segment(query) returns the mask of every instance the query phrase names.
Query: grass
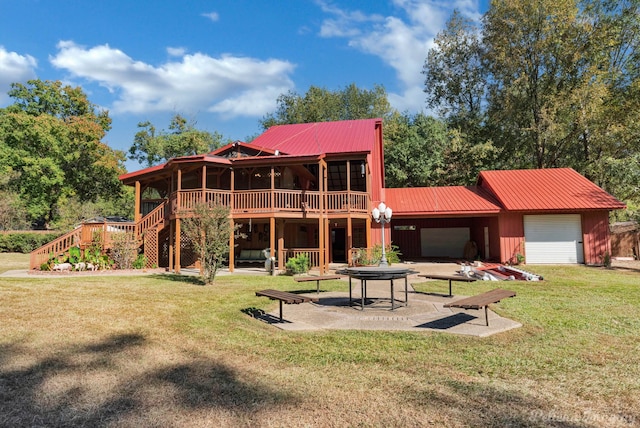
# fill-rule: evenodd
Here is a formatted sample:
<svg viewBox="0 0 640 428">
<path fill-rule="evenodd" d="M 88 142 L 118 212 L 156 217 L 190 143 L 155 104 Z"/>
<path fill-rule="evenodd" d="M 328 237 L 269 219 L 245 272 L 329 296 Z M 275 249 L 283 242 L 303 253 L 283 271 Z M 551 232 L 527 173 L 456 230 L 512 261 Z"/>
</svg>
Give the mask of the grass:
<svg viewBox="0 0 640 428">
<path fill-rule="evenodd" d="M 482 339 L 438 333 L 358 331 L 285 332 L 245 315 L 249 308 L 273 310 L 278 303 L 254 296 L 262 288 L 300 289 L 290 277 L 246 276 L 220 276 L 212 286 L 203 287 L 184 277 L 158 275 L 127 277 L 0 278 L 0 426 L 363 426 L 553 426 L 562 427 L 637 426 L 640 422 L 640 272 L 571 266 L 561 267 L 539 266 L 532 270 L 546 278 L 542 283 L 508 283 L 519 295 L 494 306 L 496 311 L 523 324 L 521 329 Z M 456 284 L 455 293 L 471 295 L 494 288 L 496 283 Z M 447 282 L 427 282 L 417 287 L 425 291 L 445 292 Z M 325 281 L 323 289 L 345 290 L 343 282 Z"/>
</svg>

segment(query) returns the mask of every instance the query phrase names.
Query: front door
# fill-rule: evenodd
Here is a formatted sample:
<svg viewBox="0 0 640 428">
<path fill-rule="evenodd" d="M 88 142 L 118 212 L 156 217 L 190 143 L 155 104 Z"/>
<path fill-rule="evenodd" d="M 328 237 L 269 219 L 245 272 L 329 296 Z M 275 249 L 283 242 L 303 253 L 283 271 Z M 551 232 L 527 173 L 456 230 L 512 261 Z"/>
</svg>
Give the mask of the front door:
<svg viewBox="0 0 640 428">
<path fill-rule="evenodd" d="M 346 233 L 345 228 L 333 228 L 331 231 L 331 242 L 332 258 L 332 262 L 337 263 L 346 263 Z"/>
</svg>

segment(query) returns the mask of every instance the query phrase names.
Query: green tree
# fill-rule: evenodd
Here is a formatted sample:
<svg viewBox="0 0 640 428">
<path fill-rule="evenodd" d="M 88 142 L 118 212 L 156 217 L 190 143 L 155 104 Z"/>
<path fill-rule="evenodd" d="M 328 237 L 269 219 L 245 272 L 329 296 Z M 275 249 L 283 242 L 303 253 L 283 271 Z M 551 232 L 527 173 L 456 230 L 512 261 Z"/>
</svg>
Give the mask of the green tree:
<svg viewBox="0 0 640 428">
<path fill-rule="evenodd" d="M 447 142 L 447 131 L 446 126 L 443 122 L 423 114 L 412 115 L 395 113 L 390 119 L 385 122 L 384 134 L 385 144 L 385 178 L 387 187 L 416 187 L 437 185 L 441 183 L 443 168 L 443 155 Z"/>
<path fill-rule="evenodd" d="M 318 122 L 373 118 L 386 118 L 392 113 L 392 109 L 388 101 L 386 91 L 382 85 L 376 85 L 372 90 L 360 89 L 354 83 L 341 90 L 332 91 L 312 85 L 303 96 L 291 91 L 278 97 L 276 111 L 265 116 L 261 122 L 262 127 L 266 129 L 275 125 Z"/>
<path fill-rule="evenodd" d="M 156 132 L 155 126 L 149 121 L 138 123 L 139 130 L 135 135 L 133 144 L 129 150 L 129 158 L 148 166 L 152 166 L 176 157 L 203 154 L 214 150 L 223 144 L 223 136 L 216 132 L 212 133 L 196 129 L 194 123 L 190 123 L 180 115 L 176 115 L 172 118 L 168 131 Z"/>
<path fill-rule="evenodd" d="M 100 197 L 107 199 L 120 196 L 122 186 L 117 177 L 124 172 L 124 153 L 111 149 L 101 141 L 111 124 L 107 111 L 99 111 L 86 97 L 81 89 L 64 86 L 59 82 L 32 80 L 25 85 L 13 84 L 9 94 L 16 102 L 0 111 L 0 170 L 11 170 L 13 175 L 4 189 L 17 193 L 24 200 L 29 221 L 48 223 L 55 219 L 59 198 L 76 196 L 82 201 L 95 201 Z"/>
<path fill-rule="evenodd" d="M 459 129 L 465 134 L 473 136 L 478 133 L 478 129 L 484 120 L 484 112 L 483 105 L 486 101 L 486 87 L 488 72 L 483 63 L 485 48 L 481 39 L 482 35 L 478 26 L 455 10 L 446 25 L 444 30 L 437 35 L 434 40 L 434 48 L 429 51 L 422 72 L 425 76 L 425 89 L 428 105 L 436 109 L 442 117 L 446 118 L 449 124 L 454 128 Z"/>
<path fill-rule="evenodd" d="M 193 215 L 182 220 L 182 229 L 187 239 L 191 242 L 201 264 L 201 278 L 206 285 L 214 281 L 218 270 L 227 259 L 229 252 L 229 240 L 231 233 L 237 231 L 241 225 L 236 225 L 234 230 L 231 225 L 229 208 L 218 205 L 210 206 L 204 202 L 195 205 Z"/>
<path fill-rule="evenodd" d="M 497 0 L 492 2 L 479 28 L 455 14 L 428 54 L 424 69 L 427 101 L 446 118 L 455 138 L 451 140 L 451 154 L 459 153 L 453 165 L 467 165 L 463 154 L 480 151 L 489 168 L 527 168 L 572 167 L 620 198 L 640 198 L 640 193 L 620 178 L 619 172 L 628 177 L 637 177 L 640 170 L 636 157 L 640 151 L 640 47 L 640 3 L 636 0 Z"/>
</svg>

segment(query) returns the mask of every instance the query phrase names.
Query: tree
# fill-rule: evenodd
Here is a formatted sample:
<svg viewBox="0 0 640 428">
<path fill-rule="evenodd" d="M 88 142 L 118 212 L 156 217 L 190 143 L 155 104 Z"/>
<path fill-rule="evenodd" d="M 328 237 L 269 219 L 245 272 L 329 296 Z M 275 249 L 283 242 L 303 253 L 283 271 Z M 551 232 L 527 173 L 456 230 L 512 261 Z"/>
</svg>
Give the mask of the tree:
<svg viewBox="0 0 640 428">
<path fill-rule="evenodd" d="M 434 38 L 434 48 L 429 51 L 422 72 L 425 76 L 425 91 L 427 95 L 427 102 L 430 107 L 436 108 L 442 117 L 446 118 L 450 125 L 464 133 L 473 136 L 477 131 L 484 119 L 483 104 L 486 100 L 486 86 L 488 73 L 483 63 L 485 48 L 482 42 L 479 28 L 471 20 L 464 17 L 456 9 L 447 23 L 445 29 Z"/>
<path fill-rule="evenodd" d="M 454 14 L 445 31 L 437 36 L 434 48 L 428 53 L 424 68 L 427 99 L 446 119 L 456 138 L 467 153 L 486 147 L 491 149 L 484 152 L 491 168 L 529 168 L 572 167 L 619 197 L 640 198 L 640 193 L 624 183 L 610 167 L 614 165 L 627 176 L 634 177 L 640 173 L 637 156 L 640 151 L 640 72 L 637 66 L 640 55 L 640 4 L 635 0 L 497 0 L 492 2 L 480 28 Z"/>
<path fill-rule="evenodd" d="M 186 238 L 191 242 L 201 264 L 201 278 L 206 285 L 212 283 L 219 268 L 227 259 L 229 252 L 229 240 L 231 233 L 237 231 L 241 225 L 235 225 L 235 230 L 231 225 L 229 208 L 218 205 L 210 206 L 206 203 L 200 203 L 195 205 L 192 216 L 182 219 L 182 229 Z"/>
<path fill-rule="evenodd" d="M 129 150 L 129 158 L 137 161 L 148 166 L 152 166 L 176 157 L 203 154 L 214 150 L 222 145 L 223 136 L 216 132 L 212 133 L 196 129 L 194 123 L 190 123 L 180 115 L 176 115 L 172 118 L 168 131 L 162 131 L 156 134 L 156 129 L 150 121 L 138 123 L 140 130 L 135 135 L 133 144 Z"/>
<path fill-rule="evenodd" d="M 275 125 L 318 122 L 374 118 L 386 118 L 391 114 L 392 109 L 388 101 L 386 92 L 383 86 L 375 85 L 373 90 L 359 89 L 354 83 L 342 90 L 332 91 L 312 85 L 303 96 L 291 91 L 278 97 L 278 106 L 275 112 L 266 115 L 260 123 L 265 130 Z"/>
<path fill-rule="evenodd" d="M 71 88 L 58 82 L 31 80 L 26 85 L 14 84 L 9 94 L 16 102 L 0 111 L 0 170 L 12 170 L 12 178 L 5 184 L 5 190 L 17 193 L 25 202 L 25 207 L 30 221 L 47 224 L 54 220 L 60 198 L 75 196 L 82 201 L 95 201 L 100 197 L 111 199 L 120 195 L 122 186 L 117 177 L 124 171 L 124 153 L 113 150 L 101 141 L 110 126 L 111 121 L 106 111 L 98 110 L 86 97 L 80 88 Z"/>
<path fill-rule="evenodd" d="M 438 185 L 441 181 L 443 166 L 443 154 L 447 141 L 447 134 L 446 125 L 442 122 L 422 114 L 412 116 L 408 114 L 401 115 L 396 112 L 385 124 L 385 178 L 387 187 L 416 187 Z"/>
</svg>

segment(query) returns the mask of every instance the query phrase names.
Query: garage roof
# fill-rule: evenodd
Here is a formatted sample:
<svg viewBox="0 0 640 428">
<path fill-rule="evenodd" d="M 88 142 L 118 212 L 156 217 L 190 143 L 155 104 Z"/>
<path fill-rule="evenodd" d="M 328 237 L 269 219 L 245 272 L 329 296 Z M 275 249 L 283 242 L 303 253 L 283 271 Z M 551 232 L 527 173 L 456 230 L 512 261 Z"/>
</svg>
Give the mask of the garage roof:
<svg viewBox="0 0 640 428">
<path fill-rule="evenodd" d="M 478 186 L 452 186 L 448 187 L 389 188 L 385 190 L 386 197 L 385 204 L 392 208 L 394 215 L 400 215 L 404 216 L 415 215 L 427 216 L 432 215 L 442 216 L 443 215 L 496 214 L 500 212 L 500 207 L 493 197 L 484 189 Z"/>
<path fill-rule="evenodd" d="M 481 172 L 478 179 L 478 185 L 490 191 L 504 208 L 509 211 L 590 210 L 608 210 L 625 208 L 624 204 L 583 176 L 570 168 L 549 169 L 486 171 Z"/>
</svg>

